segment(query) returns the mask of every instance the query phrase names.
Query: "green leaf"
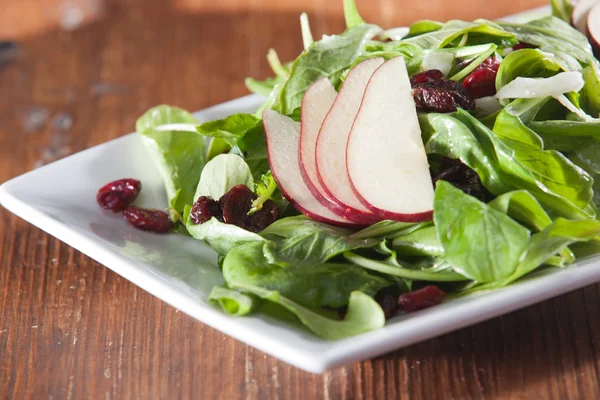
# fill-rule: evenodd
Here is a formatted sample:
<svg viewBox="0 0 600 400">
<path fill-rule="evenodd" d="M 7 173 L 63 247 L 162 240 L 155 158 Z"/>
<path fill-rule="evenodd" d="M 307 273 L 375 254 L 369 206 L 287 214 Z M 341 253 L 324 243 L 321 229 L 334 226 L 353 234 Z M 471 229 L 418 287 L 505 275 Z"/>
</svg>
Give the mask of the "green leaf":
<svg viewBox="0 0 600 400">
<path fill-rule="evenodd" d="M 315 42 L 307 49 L 293 62 L 289 78 L 282 88 L 280 96 L 279 110 L 283 115 L 288 115 L 301 106 L 301 102 L 305 92 L 312 83 L 324 77 L 328 77 L 334 86 L 339 85 L 342 72 L 360 56 L 368 39 L 372 38 L 382 30 L 375 25 L 362 24 L 349 29 L 340 35 L 326 36 L 319 41 Z"/>
<path fill-rule="evenodd" d="M 365 22 L 362 18 L 359 13 L 356 5 L 355 0 L 344 0 L 343 4 L 344 6 L 344 15 L 347 29 L 349 29 L 362 24 L 365 24 Z"/>
<path fill-rule="evenodd" d="M 227 224 L 219 221 L 214 217 L 204 223 L 196 225 L 192 223 L 188 216 L 186 227 L 191 236 L 198 240 L 206 240 L 211 247 L 218 253 L 222 255 L 228 254 L 231 250 L 238 247 L 242 244 L 249 242 L 265 242 L 266 240 L 261 236 L 255 233 L 251 232 L 232 224 Z"/>
<path fill-rule="evenodd" d="M 181 213 L 185 205 L 191 203 L 202 170 L 206 162 L 204 137 L 195 132 L 183 131 L 162 131 L 154 129 L 162 125 L 173 124 L 197 124 L 197 120 L 188 112 L 182 109 L 165 105 L 160 105 L 149 110 L 136 121 L 136 128 L 148 150 L 150 156 L 154 161 L 164 182 L 170 207 Z"/>
<path fill-rule="evenodd" d="M 352 292 L 349 299 L 347 312 L 343 320 L 336 320 L 328 318 L 285 297 L 276 291 L 270 291 L 256 286 L 245 284 L 235 284 L 234 287 L 253 294 L 262 298 L 281 305 L 291 312 L 310 330 L 317 335 L 328 340 L 337 340 L 353 336 L 383 327 L 385 324 L 385 317 L 383 311 L 376 301 L 369 296 L 359 291 Z"/>
<path fill-rule="evenodd" d="M 595 142 L 600 141 L 600 122 L 591 122 L 560 120 L 548 120 L 544 121 L 533 121 L 527 126 L 542 138 L 546 149 L 551 149 L 563 152 L 578 150 L 592 146 Z"/>
<path fill-rule="evenodd" d="M 384 220 L 374 224 L 370 226 L 352 234 L 349 237 L 353 239 L 366 239 L 371 238 L 378 239 L 382 239 L 403 231 L 408 228 L 418 225 L 418 223 L 406 222 L 400 222 L 388 220 Z"/>
<path fill-rule="evenodd" d="M 280 265 L 291 265 L 295 267 L 325 262 L 338 255 L 350 250 L 373 247 L 381 241 L 371 238 L 359 239 L 349 236 L 352 231 L 315 221 L 302 215 L 284 218 L 276 221 L 261 232 L 262 236 L 275 242 L 277 246 L 267 249 L 272 258 L 277 260 Z"/>
<path fill-rule="evenodd" d="M 512 190 L 512 186 L 505 182 L 500 169 L 499 161 L 496 155 L 495 145 L 498 139 L 488 130 L 473 129 L 449 114 L 442 114 L 428 113 L 419 115 L 419 119 L 427 154 L 438 154 L 453 159 L 459 159 L 470 168 L 476 171 L 485 187 L 492 193 L 497 195 Z"/>
<path fill-rule="evenodd" d="M 552 8 L 552 12 L 553 16 L 557 17 L 568 23 L 571 23 L 571 19 L 573 10 L 573 5 L 570 0 L 549 0 Z"/>
<path fill-rule="evenodd" d="M 514 33 L 520 42 L 538 46 L 542 51 L 554 54 L 565 59 L 566 62 L 568 57 L 574 57 L 581 62 L 585 64 L 593 62 L 594 58 L 590 45 L 585 36 L 574 28 L 568 23 L 556 17 L 550 16 L 523 24 L 504 22 L 497 22 L 501 27 L 507 31 Z M 561 56 L 564 54 L 568 56 Z"/>
<path fill-rule="evenodd" d="M 468 280 L 468 278 L 451 270 L 449 264 L 445 264 L 440 271 L 440 266 L 444 261 L 437 259 L 438 264 L 432 263 L 427 269 L 421 268 L 415 268 L 415 265 L 403 264 L 391 259 L 385 260 L 377 260 L 359 255 L 352 252 L 348 252 L 343 255 L 348 261 L 367 269 L 388 275 L 410 280 L 415 280 L 437 282 L 455 282 Z"/>
<path fill-rule="evenodd" d="M 581 107 L 585 112 L 593 117 L 600 118 L 600 62 L 593 62 L 590 66 L 584 68 L 582 72 L 584 80 L 584 86 L 581 99 Z"/>
<path fill-rule="evenodd" d="M 283 81 L 279 76 L 267 78 L 261 81 L 250 77 L 245 79 L 245 84 L 249 91 L 266 97 L 272 92 L 276 84 L 281 84 Z"/>
<path fill-rule="evenodd" d="M 221 154 L 207 163 L 202 173 L 196 190 L 193 199 L 195 201 L 201 196 L 208 196 L 218 200 L 233 187 L 240 184 L 244 184 L 253 190 L 253 182 L 252 173 L 249 167 L 241 157 L 233 154 Z"/>
<path fill-rule="evenodd" d="M 575 221 L 558 218 L 554 223 L 541 232 L 537 233 L 533 235 L 524 255 L 512 274 L 501 280 L 474 288 L 476 290 L 482 290 L 493 289 L 505 286 L 529 273 L 533 271 L 543 264 L 553 256 L 571 244 L 578 242 L 583 242 L 598 238 L 600 234 L 600 221 L 594 220 L 585 220 Z"/>
<path fill-rule="evenodd" d="M 408 234 L 395 237 L 392 242 L 391 247 L 403 256 L 444 256 L 444 249 L 438 237 L 436 227 L 434 226 L 427 226 Z"/>
<path fill-rule="evenodd" d="M 236 290 L 220 286 L 214 286 L 209 295 L 209 300 L 213 301 L 220 305 L 222 309 L 230 315 L 241 316 L 249 314 L 252 310 L 256 308 L 258 302 L 256 297 L 254 296 L 242 293 Z"/>
<path fill-rule="evenodd" d="M 333 263 L 295 264 L 291 267 L 282 267 L 272 263 L 269 250 L 274 244 L 254 243 L 248 243 L 232 249 L 227 255 L 223 264 L 223 276 L 230 287 L 236 287 L 242 284 L 258 286 L 268 290 L 276 290 L 283 295 L 300 304 L 307 307 L 340 307 L 347 304 L 351 292 L 357 290 L 373 295 L 383 288 L 389 286 L 391 282 L 381 277 L 370 274 L 363 269 L 351 264 Z"/>
<path fill-rule="evenodd" d="M 408 38 L 428 33 L 437 31 L 441 29 L 444 25 L 443 23 L 431 20 L 422 20 L 414 23 L 410 26 L 409 32 L 406 38 Z"/>
<path fill-rule="evenodd" d="M 250 114 L 239 113 L 231 115 L 223 119 L 210 121 L 197 126 L 198 132 L 203 135 L 215 138 L 221 138 L 230 146 L 234 146 L 238 140 L 240 138 L 246 134 L 250 129 L 254 128 L 257 124 L 261 123 L 260 119 Z"/>
<path fill-rule="evenodd" d="M 434 201 L 434 222 L 438 230 L 438 234 L 444 250 L 444 256 L 452 265 L 454 270 L 478 282 L 493 282 L 510 276 L 514 271 L 529 241 L 529 231 L 506 215 L 455 188 L 447 182 L 439 181 L 436 189 Z"/>
<path fill-rule="evenodd" d="M 263 205 L 267 200 L 271 200 L 277 203 L 284 201 L 283 197 L 281 193 L 278 189 L 277 185 L 270 171 L 261 177 L 261 181 L 255 182 L 255 192 L 258 197 L 252 202 L 252 206 L 248 214 L 250 215 L 261 209 Z"/>
<path fill-rule="evenodd" d="M 568 204 L 583 210 L 590 201 L 593 194 L 591 177 L 587 173 L 567 159 L 562 153 L 552 150 L 543 150 L 543 142 L 539 136 L 521 121 L 520 115 L 532 102 L 525 99 L 520 99 L 514 101 L 497 116 L 493 131 L 503 139 L 503 143 L 509 146 L 514 165 L 516 160 L 521 166 L 527 169 L 527 174 L 515 174 L 514 179 L 523 181 L 518 186 L 527 189 L 541 201 L 565 216 L 570 216 L 562 204 Z M 513 167 L 512 172 L 517 172 Z"/>
</svg>

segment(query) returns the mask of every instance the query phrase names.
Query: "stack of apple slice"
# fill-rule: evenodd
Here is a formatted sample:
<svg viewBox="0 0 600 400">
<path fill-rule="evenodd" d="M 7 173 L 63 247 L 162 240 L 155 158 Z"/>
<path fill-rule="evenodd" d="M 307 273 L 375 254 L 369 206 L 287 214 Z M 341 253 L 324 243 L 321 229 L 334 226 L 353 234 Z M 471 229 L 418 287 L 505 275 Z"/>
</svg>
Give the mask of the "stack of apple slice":
<svg viewBox="0 0 600 400">
<path fill-rule="evenodd" d="M 381 57 L 363 61 L 350 70 L 338 94 L 326 77 L 316 82 L 304 94 L 301 110 L 301 124 L 268 109 L 263 114 L 271 170 L 279 187 L 288 200 L 302 212 L 314 219 L 337 225 L 353 226 L 368 225 L 384 219 L 411 222 L 431 220 L 433 205 L 433 189 L 407 70 L 402 56 L 384 62 Z"/>
</svg>

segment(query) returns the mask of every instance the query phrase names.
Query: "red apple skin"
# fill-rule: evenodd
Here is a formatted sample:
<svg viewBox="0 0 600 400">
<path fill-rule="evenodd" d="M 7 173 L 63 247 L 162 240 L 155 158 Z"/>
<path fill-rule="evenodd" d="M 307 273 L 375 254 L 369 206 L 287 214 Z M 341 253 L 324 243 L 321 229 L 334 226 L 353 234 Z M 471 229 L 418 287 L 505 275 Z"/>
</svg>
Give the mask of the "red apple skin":
<svg viewBox="0 0 600 400">
<path fill-rule="evenodd" d="M 357 224 L 351 221 L 347 223 L 339 221 L 333 220 L 308 210 L 296 201 L 285 189 L 281 184 L 281 180 L 276 172 L 277 168 L 274 169 L 270 157 L 269 158 L 269 166 L 274 179 L 283 195 L 290 203 L 295 208 L 303 214 L 316 221 L 321 222 L 340 227 L 352 229 L 360 229 L 364 227 L 364 225 Z M 270 145 L 269 142 L 269 135 L 266 135 L 267 153 L 269 154 Z M 267 124 L 263 124 L 265 130 L 269 130 Z M 264 119 L 264 112 L 263 117 Z"/>
<path fill-rule="evenodd" d="M 302 149 L 302 128 L 301 133 L 300 145 L 298 151 L 298 156 L 300 167 L 300 172 L 305 183 L 312 195 L 325 207 L 334 213 L 340 216 L 355 222 L 359 223 L 362 221 L 357 221 L 349 216 L 348 209 L 332 201 L 314 185 L 304 166 L 304 162 L 309 162 L 312 160 L 304 160 Z M 306 113 L 307 108 L 305 105 L 305 100 L 311 88 L 309 87 L 303 98 L 301 109 L 301 121 L 303 121 L 307 118 Z M 314 157 L 312 161 L 314 162 Z"/>
<path fill-rule="evenodd" d="M 600 60 L 600 27 L 592 28 L 594 26 L 600 26 L 600 1 L 589 11 L 587 18 L 587 30 L 586 35 L 592 47 L 593 52 L 596 58 Z M 597 33 L 596 37 L 592 32 L 594 29 Z"/>
</svg>

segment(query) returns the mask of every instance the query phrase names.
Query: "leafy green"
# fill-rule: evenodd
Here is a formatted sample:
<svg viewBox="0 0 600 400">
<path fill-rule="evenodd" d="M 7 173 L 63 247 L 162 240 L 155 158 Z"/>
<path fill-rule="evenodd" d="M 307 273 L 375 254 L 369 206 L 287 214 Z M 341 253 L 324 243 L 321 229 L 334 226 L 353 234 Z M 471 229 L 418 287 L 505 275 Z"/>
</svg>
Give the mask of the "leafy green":
<svg viewBox="0 0 600 400">
<path fill-rule="evenodd" d="M 574 57 L 581 62 L 585 64 L 590 63 L 594 59 L 590 45 L 585 36 L 574 28 L 568 23 L 556 17 L 550 16 L 523 24 L 504 22 L 497 22 L 506 31 L 514 33 L 520 42 L 538 46 L 542 51 L 551 53 L 567 60 L 564 54 Z"/>
<path fill-rule="evenodd" d="M 409 233 L 405 235 L 401 235 L 394 238 L 391 245 L 392 248 L 404 256 L 444 256 L 444 251 L 437 234 L 436 226 L 427 226 Z"/>
<path fill-rule="evenodd" d="M 581 106 L 590 116 L 600 118 L 600 62 L 592 62 L 590 66 L 584 68 L 582 72 L 584 80 L 584 86 L 581 99 Z"/>
<path fill-rule="evenodd" d="M 266 242 L 263 237 L 255 233 L 251 232 L 232 224 L 227 224 L 219 221 L 214 217 L 204 223 L 196 225 L 192 223 L 188 216 L 186 227 L 191 236 L 198 240 L 206 240 L 211 247 L 218 253 L 222 255 L 228 254 L 231 250 L 246 242 Z"/>
<path fill-rule="evenodd" d="M 340 254 L 354 249 L 374 247 L 380 241 L 372 238 L 358 239 L 350 236 L 351 231 L 316 221 L 302 215 L 301 216 L 289 217 L 276 221 L 261 232 L 262 236 L 275 242 L 276 246 L 268 249 L 272 258 L 278 260 L 279 265 L 289 265 L 296 267 L 318 263 L 323 263 Z"/>
<path fill-rule="evenodd" d="M 201 174 L 199 182 L 193 199 L 194 201 L 201 196 L 208 196 L 218 200 L 233 187 L 242 183 L 252 189 L 253 183 L 252 172 L 244 160 L 239 156 L 232 154 L 221 154 L 207 163 Z"/>
<path fill-rule="evenodd" d="M 570 24 L 573 10 L 573 5 L 570 0 L 549 0 L 552 8 L 552 14 L 557 17 Z"/>
<path fill-rule="evenodd" d="M 356 6 L 355 0 L 344 0 L 343 4 L 344 6 L 344 14 L 346 25 L 348 29 L 358 26 L 365 23 L 360 15 Z"/>
<path fill-rule="evenodd" d="M 600 221 L 592 220 L 583 220 L 575 221 L 558 218 L 554 223 L 541 232 L 537 233 L 533 235 L 524 255 L 512 274 L 500 280 L 475 288 L 478 290 L 493 289 L 505 286 L 529 273 L 533 271 L 554 255 L 573 243 L 590 240 L 596 238 L 600 235 Z"/>
<path fill-rule="evenodd" d="M 414 23 L 410 26 L 408 34 L 406 38 L 408 38 L 436 31 L 441 29 L 445 24 L 435 21 L 431 20 L 422 20 Z"/>
<path fill-rule="evenodd" d="M 415 226 L 418 223 L 406 222 L 400 222 L 388 220 L 384 220 L 374 224 L 370 226 L 352 234 L 348 237 L 355 239 L 363 239 L 374 238 L 378 239 L 388 237 L 397 233 L 403 231 L 408 228 Z"/>
<path fill-rule="evenodd" d="M 253 78 L 245 78 L 245 84 L 249 91 L 263 96 L 269 96 L 269 95 L 277 84 L 281 84 L 283 81 L 279 76 L 267 78 L 261 81 Z"/>
<path fill-rule="evenodd" d="M 563 60 L 551 53 L 544 52 L 538 49 L 521 49 L 508 54 L 501 63 L 496 76 L 496 89 L 499 90 L 518 77 L 528 77 L 543 78 L 553 76 L 560 72 L 570 70 Z"/>
<path fill-rule="evenodd" d="M 224 311 L 231 315 L 240 316 L 249 314 L 257 305 L 257 300 L 254 296 L 242 293 L 236 290 L 220 286 L 214 286 L 209 295 L 209 300 L 213 301 L 219 304 Z"/>
<path fill-rule="evenodd" d="M 440 240 L 444 249 L 444 256 L 452 265 L 454 270 L 478 282 L 493 282 L 511 275 L 514 271 L 529 241 L 529 231 L 505 214 L 500 212 L 455 188 L 447 182 L 439 181 L 436 188 L 434 202 L 434 220 Z"/>
<path fill-rule="evenodd" d="M 206 122 L 196 127 L 199 133 L 205 136 L 224 139 L 223 140 L 231 146 L 235 146 L 238 139 L 245 135 L 252 128 L 261 123 L 260 119 L 250 114 L 239 113 L 231 115 L 223 119 Z"/>
<path fill-rule="evenodd" d="M 351 291 L 359 290 L 372 296 L 379 290 L 390 285 L 390 281 L 378 276 L 372 275 L 363 269 L 352 264 L 332 263 L 315 263 L 282 267 L 273 263 L 271 258 L 270 249 L 273 243 L 247 243 L 231 250 L 225 258 L 223 265 L 223 273 L 226 281 L 230 287 L 235 287 L 241 284 L 255 285 L 268 290 L 276 290 L 283 295 L 300 304 L 307 307 L 340 307 L 347 304 Z"/>
<path fill-rule="evenodd" d="M 434 263 L 426 266 L 431 268 L 415 268 L 415 265 L 411 265 L 407 263 L 399 263 L 393 256 L 385 260 L 378 260 L 362 256 L 352 252 L 343 254 L 346 259 L 366 269 L 389 275 L 411 280 L 419 280 L 437 282 L 449 282 L 464 281 L 468 279 L 464 276 L 451 270 L 449 264 L 444 265 L 441 272 L 439 266 Z"/>
<path fill-rule="evenodd" d="M 185 204 L 191 204 L 202 169 L 206 163 L 205 148 L 205 140 L 199 133 L 184 131 L 162 131 L 155 129 L 161 125 L 174 124 L 197 124 L 197 120 L 188 112 L 176 107 L 161 105 L 149 110 L 136 121 L 136 130 L 140 135 L 151 157 L 154 161 L 164 182 L 170 208 L 182 213 Z"/>
<path fill-rule="evenodd" d="M 341 35 L 327 36 L 311 45 L 293 62 L 289 78 L 282 87 L 280 96 L 279 111 L 286 116 L 300 107 L 304 93 L 312 83 L 324 77 L 328 77 L 335 87 L 339 83 L 342 72 L 358 58 L 365 47 L 366 41 L 380 32 L 380 28 L 374 25 L 362 24 L 350 28 Z"/>
<path fill-rule="evenodd" d="M 261 209 L 263 205 L 267 200 L 271 200 L 277 203 L 284 201 L 283 197 L 281 193 L 278 189 L 277 185 L 270 171 L 261 177 L 261 179 L 259 182 L 255 182 L 255 192 L 258 197 L 252 203 L 252 207 L 249 212 L 249 216 L 250 215 Z"/>
<path fill-rule="evenodd" d="M 270 291 L 253 285 L 243 284 L 234 284 L 235 287 L 270 301 L 281 305 L 291 312 L 310 330 L 317 335 L 328 340 L 335 340 L 353 336 L 383 327 L 385 324 L 385 317 L 383 311 L 376 301 L 369 296 L 359 291 L 352 292 L 349 298 L 347 312 L 343 320 L 337 320 L 328 318 L 285 297 L 276 291 Z"/>
</svg>

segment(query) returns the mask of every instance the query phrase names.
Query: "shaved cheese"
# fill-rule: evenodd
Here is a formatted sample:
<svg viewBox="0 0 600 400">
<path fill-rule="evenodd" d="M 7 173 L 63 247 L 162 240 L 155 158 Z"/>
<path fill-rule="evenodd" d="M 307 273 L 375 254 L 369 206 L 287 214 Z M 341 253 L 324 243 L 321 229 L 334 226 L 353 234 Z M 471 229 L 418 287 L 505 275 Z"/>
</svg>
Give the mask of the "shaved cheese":
<svg viewBox="0 0 600 400">
<path fill-rule="evenodd" d="M 509 98 L 538 98 L 550 96 L 558 96 L 570 92 L 578 92 L 583 88 L 584 82 L 581 72 L 577 71 L 572 71 L 568 72 L 563 72 L 548 78 L 528 78 L 518 77 L 502 88 L 495 96 L 500 99 Z"/>
<path fill-rule="evenodd" d="M 452 53 L 440 51 L 431 51 L 427 52 L 423 58 L 422 67 L 424 71 L 435 69 L 440 70 L 446 77 L 451 70 L 454 59 L 454 55 Z"/>
</svg>

